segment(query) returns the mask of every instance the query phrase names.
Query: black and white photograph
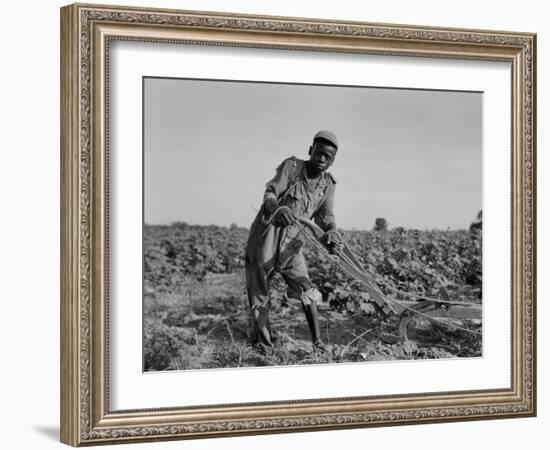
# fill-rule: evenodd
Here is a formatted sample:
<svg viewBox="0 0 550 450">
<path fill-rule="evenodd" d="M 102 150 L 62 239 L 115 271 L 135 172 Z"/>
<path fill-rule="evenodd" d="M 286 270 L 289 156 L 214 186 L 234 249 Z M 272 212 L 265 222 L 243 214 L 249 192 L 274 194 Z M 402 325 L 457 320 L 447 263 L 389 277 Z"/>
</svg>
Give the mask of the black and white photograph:
<svg viewBox="0 0 550 450">
<path fill-rule="evenodd" d="M 482 285 L 482 114 L 483 92 L 216 80 L 143 77 L 143 370 L 148 372 L 253 367 L 483 357 Z"/>
<path fill-rule="evenodd" d="M 44 352 L 21 352 L 35 368 L 13 366 L 18 374 L 43 372 L 55 362 L 59 392 L 59 441 L 71 446 L 143 443 L 165 446 L 176 440 L 214 445 L 230 436 L 232 442 L 280 448 L 285 434 L 292 435 L 297 448 L 327 448 L 355 442 L 386 446 L 421 442 L 423 447 L 463 448 L 473 441 L 517 449 L 540 430 L 539 347 L 537 265 L 542 255 L 537 237 L 537 157 L 538 87 L 542 22 L 522 10 L 476 4 L 450 11 L 403 2 L 397 8 L 376 4 L 348 9 L 344 4 L 308 5 L 282 1 L 273 9 L 261 2 L 208 9 L 208 5 L 104 5 L 74 4 L 61 7 L 56 20 L 59 63 L 52 79 L 59 85 L 59 240 L 58 317 L 59 359 Z M 29 270 L 29 252 L 20 252 L 32 233 L 22 241 L 10 237 L 24 262 L 26 277 L 17 286 L 39 285 Z M 35 220 L 21 222 L 19 212 L 11 222 L 43 238 Z M 28 398 L 40 398 L 48 381 L 34 378 L 41 392 Z M 33 413 L 35 407 L 17 400 L 14 407 Z M 15 140 L 35 136 L 28 124 Z M 28 333 L 35 347 L 47 333 Z"/>
</svg>

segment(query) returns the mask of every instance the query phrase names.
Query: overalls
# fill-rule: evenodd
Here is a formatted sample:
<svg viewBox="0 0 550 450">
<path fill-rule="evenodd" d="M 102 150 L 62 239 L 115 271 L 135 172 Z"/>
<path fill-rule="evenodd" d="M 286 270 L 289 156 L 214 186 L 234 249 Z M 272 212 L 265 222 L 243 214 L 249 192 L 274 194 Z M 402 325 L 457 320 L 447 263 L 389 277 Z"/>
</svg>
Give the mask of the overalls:
<svg viewBox="0 0 550 450">
<path fill-rule="evenodd" d="M 296 226 L 276 227 L 268 222 L 263 205 L 251 226 L 246 252 L 246 284 L 249 302 L 252 311 L 257 339 L 264 344 L 271 345 L 271 332 L 269 322 L 269 290 L 270 282 L 275 272 L 280 272 L 288 286 L 287 297 L 299 299 L 304 303 L 304 292 L 310 293 L 313 286 L 308 275 L 307 268 L 302 249 L 305 240 Z M 334 221 L 333 205 L 335 181 L 328 172 L 323 172 L 317 180 L 311 180 L 307 178 L 304 161 L 293 157 L 282 162 L 277 169 L 275 177 L 266 184 L 264 200 L 271 195 L 278 199 L 279 206 L 288 206 L 297 217 L 313 218 L 321 228 L 326 229 L 329 224 Z M 306 314 L 309 324 L 311 318 Z"/>
</svg>

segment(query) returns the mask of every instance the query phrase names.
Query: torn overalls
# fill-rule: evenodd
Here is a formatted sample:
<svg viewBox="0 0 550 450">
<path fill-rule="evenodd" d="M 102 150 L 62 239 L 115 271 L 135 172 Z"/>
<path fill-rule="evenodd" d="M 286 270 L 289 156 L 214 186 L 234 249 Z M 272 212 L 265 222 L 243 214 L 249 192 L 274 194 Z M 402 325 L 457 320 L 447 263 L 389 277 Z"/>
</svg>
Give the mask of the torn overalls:
<svg viewBox="0 0 550 450">
<path fill-rule="evenodd" d="M 269 290 L 270 282 L 275 272 L 280 272 L 288 286 L 287 296 L 301 300 L 314 342 L 320 338 L 314 326 L 318 319 L 309 317 L 310 305 L 320 300 L 321 296 L 311 283 L 302 249 L 304 241 L 296 226 L 276 227 L 270 223 L 263 205 L 251 226 L 246 252 L 246 283 L 249 302 L 251 307 L 257 340 L 266 345 L 272 345 L 271 332 L 269 322 Z M 308 179 L 305 167 L 305 161 L 292 157 L 282 162 L 277 169 L 275 177 L 267 182 L 264 197 L 264 203 L 269 197 L 276 198 L 280 206 L 288 206 L 296 216 L 312 219 L 324 230 L 335 221 L 333 210 L 335 180 L 328 172 L 324 172 L 316 179 Z M 314 311 L 316 316 L 317 309 L 315 304 Z"/>
</svg>

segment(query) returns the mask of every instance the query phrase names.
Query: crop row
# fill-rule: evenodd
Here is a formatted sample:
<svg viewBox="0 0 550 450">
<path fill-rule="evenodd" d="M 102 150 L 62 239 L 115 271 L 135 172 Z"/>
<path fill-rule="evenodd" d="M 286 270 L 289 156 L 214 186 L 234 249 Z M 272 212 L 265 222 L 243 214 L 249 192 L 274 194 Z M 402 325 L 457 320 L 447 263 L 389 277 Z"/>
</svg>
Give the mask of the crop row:
<svg viewBox="0 0 550 450">
<path fill-rule="evenodd" d="M 379 285 L 389 294 L 406 299 L 402 295 L 386 289 L 386 285 L 404 292 L 434 297 L 442 287 L 456 300 L 467 301 L 481 301 L 482 284 L 481 231 L 455 231 L 423 231 L 398 228 L 387 231 L 343 231 L 346 241 L 362 262 L 365 268 L 377 275 L 380 281 Z M 151 293 L 173 292 L 185 277 L 193 276 L 200 280 L 210 273 L 230 273 L 244 269 L 244 251 L 249 230 L 240 227 L 200 226 L 177 223 L 169 226 L 145 226 L 144 241 L 144 279 L 146 292 Z M 358 284 L 336 268 L 333 264 L 314 250 L 306 246 L 305 252 L 311 278 L 334 308 L 352 310 L 359 307 L 368 313 L 369 308 Z M 273 297 L 284 299 L 284 291 L 280 289 Z"/>
</svg>

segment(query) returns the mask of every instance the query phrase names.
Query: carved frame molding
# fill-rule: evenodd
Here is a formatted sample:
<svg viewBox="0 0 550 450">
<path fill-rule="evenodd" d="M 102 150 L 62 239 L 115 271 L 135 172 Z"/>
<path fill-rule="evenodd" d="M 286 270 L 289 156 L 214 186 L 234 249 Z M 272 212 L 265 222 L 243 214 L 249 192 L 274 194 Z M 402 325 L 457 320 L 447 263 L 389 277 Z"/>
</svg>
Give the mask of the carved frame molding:
<svg viewBox="0 0 550 450">
<path fill-rule="evenodd" d="M 76 4 L 61 9 L 61 144 L 61 228 L 61 306 L 62 310 L 61 351 L 61 440 L 73 446 L 134 441 L 284 432 L 509 417 L 532 416 L 536 414 L 535 264 L 536 258 L 535 62 L 536 38 L 534 34 L 345 22 L 322 20 L 87 5 Z M 113 40 L 131 40 L 281 49 L 412 56 L 430 58 L 449 58 L 509 61 L 512 66 L 512 248 L 512 290 L 513 344 L 511 389 L 381 397 L 315 400 L 114 412 L 108 409 L 108 301 L 107 297 L 108 213 L 108 117 L 107 100 L 109 44 Z"/>
</svg>

